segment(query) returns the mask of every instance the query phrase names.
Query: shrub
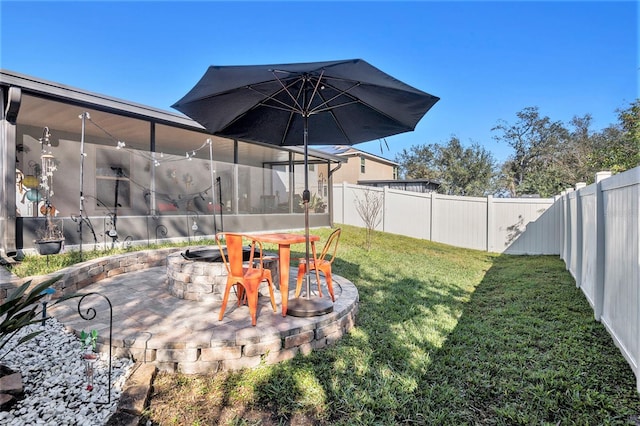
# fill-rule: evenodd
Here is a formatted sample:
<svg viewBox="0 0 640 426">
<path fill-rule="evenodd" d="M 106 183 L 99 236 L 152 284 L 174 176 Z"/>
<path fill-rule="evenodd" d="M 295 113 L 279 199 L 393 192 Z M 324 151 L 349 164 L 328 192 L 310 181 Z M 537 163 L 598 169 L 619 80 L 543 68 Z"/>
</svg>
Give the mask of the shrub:
<svg viewBox="0 0 640 426">
<path fill-rule="evenodd" d="M 0 361 L 8 353 L 20 345 L 32 339 L 43 331 L 42 330 L 33 332 L 21 337 L 13 347 L 5 351 L 5 347 L 12 339 L 19 330 L 31 324 L 37 323 L 41 321 L 42 304 L 39 302 L 48 295 L 44 291 L 61 278 L 56 276 L 37 285 L 27 292 L 32 283 L 31 279 L 18 287 L 0 306 L 0 352 L 4 352 L 0 357 Z"/>
</svg>

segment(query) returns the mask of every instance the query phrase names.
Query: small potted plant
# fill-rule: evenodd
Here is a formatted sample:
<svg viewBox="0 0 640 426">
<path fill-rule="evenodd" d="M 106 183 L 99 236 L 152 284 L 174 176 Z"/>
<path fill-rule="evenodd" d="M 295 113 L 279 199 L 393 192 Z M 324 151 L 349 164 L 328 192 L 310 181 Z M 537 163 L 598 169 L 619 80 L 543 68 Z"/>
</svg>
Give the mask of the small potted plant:
<svg viewBox="0 0 640 426">
<path fill-rule="evenodd" d="M 51 145 L 49 141 L 50 134 L 48 127 L 44 127 L 43 136 L 40 140 L 41 146 L 41 166 L 40 187 L 44 196 L 44 204 L 40 207 L 40 211 L 45 217 L 44 226 L 36 232 L 38 239 L 34 241 L 39 253 L 43 255 L 55 254 L 61 251 L 64 240 L 62 225 L 62 221 L 54 222 L 56 210 L 51 202 L 51 198 L 54 194 L 53 187 L 53 179 L 54 173 L 57 169 L 57 162 L 51 151 Z"/>
<path fill-rule="evenodd" d="M 309 204 L 309 209 L 310 211 L 314 211 L 316 213 L 324 213 L 327 205 L 326 204 L 320 196 L 316 194 L 313 194 L 310 199 Z"/>
<path fill-rule="evenodd" d="M 87 378 L 87 385 L 86 389 L 90 392 L 93 388 L 94 368 L 94 364 L 98 357 L 96 352 L 98 333 L 95 329 L 88 333 L 83 330 L 81 331 L 80 336 L 81 345 L 84 352 L 81 357 L 84 361 L 85 369 L 85 374 Z"/>
</svg>

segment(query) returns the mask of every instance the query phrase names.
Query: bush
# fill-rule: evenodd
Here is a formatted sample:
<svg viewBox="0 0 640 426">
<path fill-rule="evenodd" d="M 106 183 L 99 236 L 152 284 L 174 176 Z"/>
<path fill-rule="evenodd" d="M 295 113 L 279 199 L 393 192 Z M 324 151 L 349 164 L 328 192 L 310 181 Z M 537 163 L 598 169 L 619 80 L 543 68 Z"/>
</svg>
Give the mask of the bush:
<svg viewBox="0 0 640 426">
<path fill-rule="evenodd" d="M 56 276 L 37 285 L 27 292 L 32 283 L 31 279 L 18 287 L 0 306 L 0 354 L 0 361 L 8 353 L 20 345 L 32 339 L 43 331 L 36 331 L 21 337 L 13 347 L 5 351 L 5 347 L 12 339 L 19 330 L 29 325 L 42 321 L 41 316 L 42 308 L 41 299 L 47 296 L 45 290 L 61 278 Z"/>
</svg>

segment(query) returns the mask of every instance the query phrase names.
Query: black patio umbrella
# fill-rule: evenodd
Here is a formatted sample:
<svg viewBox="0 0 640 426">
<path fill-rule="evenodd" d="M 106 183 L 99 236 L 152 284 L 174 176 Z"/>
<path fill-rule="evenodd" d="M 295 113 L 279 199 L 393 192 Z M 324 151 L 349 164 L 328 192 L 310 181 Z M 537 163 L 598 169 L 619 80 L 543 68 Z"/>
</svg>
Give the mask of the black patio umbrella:
<svg viewBox="0 0 640 426">
<path fill-rule="evenodd" d="M 281 146 L 304 146 L 304 165 L 305 187 L 303 198 L 305 208 L 306 260 L 309 261 L 308 174 L 308 145 L 351 145 L 414 130 L 419 121 L 439 98 L 401 82 L 360 59 L 335 61 L 269 65 L 231 66 L 210 66 L 199 82 L 181 99 L 172 106 L 198 122 L 214 135 L 246 141 L 252 141 Z M 307 270 L 307 298 L 310 294 Z"/>
</svg>

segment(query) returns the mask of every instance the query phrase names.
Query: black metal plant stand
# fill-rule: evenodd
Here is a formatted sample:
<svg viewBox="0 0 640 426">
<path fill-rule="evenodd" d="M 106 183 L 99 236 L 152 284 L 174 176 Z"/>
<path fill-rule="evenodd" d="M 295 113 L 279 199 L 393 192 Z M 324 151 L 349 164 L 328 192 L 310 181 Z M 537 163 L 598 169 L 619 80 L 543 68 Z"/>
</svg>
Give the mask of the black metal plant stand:
<svg viewBox="0 0 640 426">
<path fill-rule="evenodd" d="M 83 313 L 81 308 L 82 302 L 89 296 L 96 295 L 105 299 L 109 306 L 109 339 L 108 343 L 109 351 L 108 388 L 108 397 L 106 402 L 98 401 L 84 401 L 87 402 L 92 402 L 96 404 L 111 404 L 112 364 L 112 334 L 113 312 L 112 305 L 107 296 L 97 292 L 92 292 L 80 296 L 77 307 L 77 311 L 81 318 L 88 321 L 93 320 L 97 314 L 95 307 L 90 307 Z"/>
<path fill-rule="evenodd" d="M 218 187 L 219 206 L 220 208 L 220 231 L 222 232 L 224 231 L 223 220 L 223 205 L 222 201 L 221 184 L 221 178 L 217 176 L 216 180 Z M 216 229 L 214 229 L 214 233 L 218 233 Z M 215 216 L 215 207 L 214 209 L 214 218 Z"/>
<path fill-rule="evenodd" d="M 168 230 L 166 226 L 161 224 L 160 224 L 156 226 L 155 235 L 156 233 L 156 244 L 158 244 L 158 239 L 159 235 L 162 239 L 165 239 L 166 238 L 168 234 Z"/>
</svg>

